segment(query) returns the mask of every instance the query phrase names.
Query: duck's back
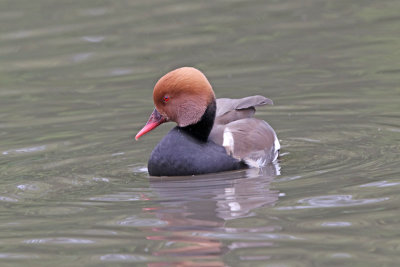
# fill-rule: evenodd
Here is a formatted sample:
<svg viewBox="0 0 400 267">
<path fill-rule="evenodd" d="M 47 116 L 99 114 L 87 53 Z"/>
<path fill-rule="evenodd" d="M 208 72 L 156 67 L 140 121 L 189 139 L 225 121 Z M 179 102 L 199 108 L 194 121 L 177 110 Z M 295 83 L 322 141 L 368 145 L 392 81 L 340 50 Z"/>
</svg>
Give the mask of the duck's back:
<svg viewBox="0 0 400 267">
<path fill-rule="evenodd" d="M 203 142 L 194 138 L 188 134 L 179 127 L 175 127 L 168 133 L 154 149 L 150 157 L 148 164 L 148 170 L 150 175 L 157 176 L 174 176 L 193 175 L 211 173 L 245 168 L 247 166 L 244 163 L 228 155 L 223 147 L 211 141 Z"/>
<path fill-rule="evenodd" d="M 255 107 L 269 104 L 273 104 L 271 100 L 262 96 L 251 96 L 240 99 L 217 99 L 217 109 L 215 122 L 209 138 L 219 145 L 224 146 L 228 154 L 238 159 L 245 161 L 248 165 L 258 167 L 262 166 L 269 162 L 273 161 L 277 158 L 280 145 L 275 132 L 269 124 L 262 120 L 252 118 L 255 112 Z"/>
</svg>

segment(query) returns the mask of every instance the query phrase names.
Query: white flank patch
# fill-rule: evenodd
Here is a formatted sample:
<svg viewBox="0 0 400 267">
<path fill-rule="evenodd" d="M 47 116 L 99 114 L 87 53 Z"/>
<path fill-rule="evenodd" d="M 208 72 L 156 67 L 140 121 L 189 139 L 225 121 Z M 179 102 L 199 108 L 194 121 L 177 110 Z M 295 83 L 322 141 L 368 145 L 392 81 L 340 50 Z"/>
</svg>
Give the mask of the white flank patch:
<svg viewBox="0 0 400 267">
<path fill-rule="evenodd" d="M 227 126 L 224 130 L 223 137 L 223 142 L 222 146 L 225 147 L 229 155 L 230 152 L 231 153 L 233 154 L 234 148 L 234 140 L 233 135 L 229 128 Z"/>
<path fill-rule="evenodd" d="M 278 152 L 280 149 L 281 148 L 280 143 L 275 133 L 274 138 L 274 158 L 273 160 L 274 162 L 277 158 L 279 153 Z"/>
</svg>

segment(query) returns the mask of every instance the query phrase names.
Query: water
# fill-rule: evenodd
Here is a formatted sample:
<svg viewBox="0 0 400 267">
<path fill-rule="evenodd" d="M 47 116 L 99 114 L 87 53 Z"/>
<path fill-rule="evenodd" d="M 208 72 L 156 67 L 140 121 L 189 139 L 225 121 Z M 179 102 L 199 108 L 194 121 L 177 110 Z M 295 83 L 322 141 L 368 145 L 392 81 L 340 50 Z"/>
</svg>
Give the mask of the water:
<svg viewBox="0 0 400 267">
<path fill-rule="evenodd" d="M 400 3 L 394 0 L 374 1 L 175 1 L 4 1 L 0 3 L 0 266 L 118 266 L 122 265 L 159 266 L 397 266 L 400 261 L 399 215 L 400 169 L 399 151 L 400 131 L 400 36 Z M 273 167 L 262 170 L 248 170 L 197 177 L 153 179 L 146 173 L 146 162 L 153 147 L 173 125 L 165 124 L 135 143 L 133 137 L 146 121 L 153 107 L 151 95 L 154 83 L 167 71 L 184 65 L 198 67 L 205 72 L 219 97 L 239 97 L 262 94 L 274 100 L 275 106 L 258 109 L 257 116 L 268 121 L 275 129 L 281 141 L 280 176 Z"/>
</svg>

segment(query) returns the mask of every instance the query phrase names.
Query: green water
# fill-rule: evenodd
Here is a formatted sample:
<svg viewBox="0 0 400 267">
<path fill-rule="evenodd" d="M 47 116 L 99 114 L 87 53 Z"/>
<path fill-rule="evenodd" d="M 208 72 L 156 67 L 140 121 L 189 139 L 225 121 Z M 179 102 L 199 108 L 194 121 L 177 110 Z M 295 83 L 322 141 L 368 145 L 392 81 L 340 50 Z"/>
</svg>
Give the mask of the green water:
<svg viewBox="0 0 400 267">
<path fill-rule="evenodd" d="M 398 266 L 400 262 L 400 35 L 400 2 L 394 0 L 372 1 L 176 1 L 99 1 L 1 0 L 0 5 L 0 266 L 350 266 Z M 133 137 L 146 121 L 153 108 L 152 89 L 157 79 L 167 72 L 179 66 L 195 66 L 206 73 L 218 97 L 240 97 L 261 94 L 273 99 L 275 106 L 258 109 L 257 116 L 268 121 L 275 129 L 281 142 L 280 175 L 273 169 L 249 170 L 182 179 L 149 179 L 146 163 L 152 149 L 174 124 L 165 124 L 136 142 Z"/>
</svg>

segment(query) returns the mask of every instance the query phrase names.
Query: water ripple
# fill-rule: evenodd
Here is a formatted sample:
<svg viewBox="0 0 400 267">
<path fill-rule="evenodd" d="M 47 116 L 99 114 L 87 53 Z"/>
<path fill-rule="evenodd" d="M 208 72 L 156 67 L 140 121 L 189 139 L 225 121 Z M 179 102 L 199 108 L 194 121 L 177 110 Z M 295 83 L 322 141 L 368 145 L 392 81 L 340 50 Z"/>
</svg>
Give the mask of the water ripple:
<svg viewBox="0 0 400 267">
<path fill-rule="evenodd" d="M 1 153 L 4 155 L 20 153 L 30 153 L 34 152 L 43 151 L 46 149 L 46 145 L 41 145 L 43 146 L 30 147 L 15 149 L 4 151 Z"/>
<path fill-rule="evenodd" d="M 133 165 L 136 167 L 131 167 L 130 169 L 133 173 L 138 174 L 145 174 L 143 173 L 147 174 L 148 172 L 148 170 L 146 166 L 144 166 L 138 165 L 140 166 Z"/>
<path fill-rule="evenodd" d="M 103 36 L 83 36 L 82 39 L 88 42 L 93 43 L 97 43 L 101 42 L 106 38 Z"/>
<path fill-rule="evenodd" d="M 108 8 L 104 7 L 99 7 L 95 8 L 91 8 L 85 9 L 80 10 L 79 14 L 86 16 L 101 16 L 106 14 L 110 12 L 110 10 Z"/>
<path fill-rule="evenodd" d="M 117 194 L 112 194 L 100 196 L 93 197 L 89 198 L 89 200 L 94 201 L 115 202 L 136 201 L 138 201 L 144 200 L 145 197 L 141 193 L 127 192 L 126 192 L 121 192 Z"/>
<path fill-rule="evenodd" d="M 18 202 L 18 201 L 17 199 L 4 196 L 1 196 L 0 194 L 0 201 L 9 202 Z"/>
<path fill-rule="evenodd" d="M 277 210 L 290 210 L 299 209 L 316 208 L 339 207 L 362 205 L 381 202 L 389 199 L 388 197 L 371 199 L 353 199 L 353 196 L 349 195 L 332 195 L 328 196 L 321 196 L 309 198 L 302 199 L 297 202 L 303 204 L 309 204 L 305 206 L 296 206 L 278 207 Z"/>
<path fill-rule="evenodd" d="M 117 152 L 110 155 L 113 156 L 111 157 L 123 155 L 126 153 L 124 152 Z"/>
<path fill-rule="evenodd" d="M 109 178 L 101 177 L 93 177 L 92 181 L 93 180 L 97 182 L 108 182 L 106 183 L 110 182 L 110 179 Z"/>
<path fill-rule="evenodd" d="M 400 182 L 396 182 L 380 181 L 376 181 L 378 182 L 367 183 L 369 184 L 360 185 L 359 187 L 388 187 L 400 185 Z"/>
<path fill-rule="evenodd" d="M 91 52 L 86 52 L 88 53 L 80 53 L 73 55 L 72 60 L 77 63 L 79 63 L 87 60 L 95 53 Z"/>
<path fill-rule="evenodd" d="M 50 238 L 36 239 L 24 240 L 23 243 L 30 244 L 91 244 L 95 243 L 95 241 L 86 239 L 70 238 L 62 237 L 59 237 L 55 238 Z"/>
<path fill-rule="evenodd" d="M 347 227 L 352 225 L 352 223 L 350 222 L 338 221 L 336 222 L 325 222 L 321 223 L 321 226 L 326 227 Z"/>
<path fill-rule="evenodd" d="M 331 257 L 334 258 L 344 259 L 345 258 L 352 258 L 352 256 L 350 254 L 346 253 L 334 253 L 336 254 L 332 254 Z"/>
<path fill-rule="evenodd" d="M 40 257 L 36 255 L 16 254 L 18 253 L 0 253 L 0 259 L 36 259 Z"/>
<path fill-rule="evenodd" d="M 149 261 L 148 257 L 139 255 L 123 254 L 107 254 L 100 257 L 101 262 L 102 261 L 122 261 L 137 262 Z"/>
<path fill-rule="evenodd" d="M 210 237 L 219 239 L 230 240 L 301 240 L 302 238 L 291 235 L 286 234 L 264 233 L 211 233 L 213 232 L 205 233 L 199 233 L 193 232 L 192 235 L 195 236 Z"/>
<path fill-rule="evenodd" d="M 111 76 L 121 76 L 131 74 L 133 72 L 132 69 L 126 68 L 117 68 L 110 71 L 110 73 Z"/>
<path fill-rule="evenodd" d="M 21 190 L 24 191 L 35 191 L 39 190 L 39 187 L 37 185 L 33 184 L 19 184 L 21 185 L 17 185 L 16 187 Z"/>
<path fill-rule="evenodd" d="M 116 224 L 125 226 L 129 226 L 140 227 L 138 226 L 144 227 L 148 227 L 161 226 L 166 225 L 166 222 L 156 219 L 147 219 L 139 218 L 136 216 L 131 216 L 133 217 L 129 217 L 123 220 L 117 221 Z"/>
</svg>

